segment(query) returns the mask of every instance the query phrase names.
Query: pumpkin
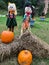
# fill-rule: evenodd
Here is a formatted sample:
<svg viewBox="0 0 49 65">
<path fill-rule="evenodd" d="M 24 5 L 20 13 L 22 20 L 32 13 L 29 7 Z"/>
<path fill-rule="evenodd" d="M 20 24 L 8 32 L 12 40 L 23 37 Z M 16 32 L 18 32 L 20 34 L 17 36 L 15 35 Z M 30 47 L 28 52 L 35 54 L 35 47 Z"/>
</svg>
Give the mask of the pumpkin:
<svg viewBox="0 0 49 65">
<path fill-rule="evenodd" d="M 7 43 L 11 42 L 14 38 L 14 33 L 10 31 L 3 31 L 1 34 L 1 41 L 5 43 Z"/>
<path fill-rule="evenodd" d="M 30 51 L 26 50 L 22 50 L 18 55 L 18 63 L 21 65 L 30 65 L 32 61 L 32 55 Z"/>
</svg>

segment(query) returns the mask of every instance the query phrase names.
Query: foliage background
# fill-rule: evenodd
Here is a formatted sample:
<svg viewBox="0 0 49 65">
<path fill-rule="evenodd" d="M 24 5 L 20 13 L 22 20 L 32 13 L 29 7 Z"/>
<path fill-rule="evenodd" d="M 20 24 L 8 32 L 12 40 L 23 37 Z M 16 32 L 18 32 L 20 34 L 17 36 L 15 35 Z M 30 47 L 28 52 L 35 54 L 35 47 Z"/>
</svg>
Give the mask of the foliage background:
<svg viewBox="0 0 49 65">
<path fill-rule="evenodd" d="M 6 0 L 0 0 L 0 10 L 7 10 L 8 2 L 11 2 L 16 4 L 18 10 L 18 14 L 22 14 L 21 15 L 23 14 L 23 9 L 24 5 L 27 0 Z M 37 13 L 40 15 L 42 12 L 44 8 L 44 0 L 28 0 L 29 1 L 31 2 L 34 7 L 35 5 L 36 10 L 37 8 Z"/>
</svg>

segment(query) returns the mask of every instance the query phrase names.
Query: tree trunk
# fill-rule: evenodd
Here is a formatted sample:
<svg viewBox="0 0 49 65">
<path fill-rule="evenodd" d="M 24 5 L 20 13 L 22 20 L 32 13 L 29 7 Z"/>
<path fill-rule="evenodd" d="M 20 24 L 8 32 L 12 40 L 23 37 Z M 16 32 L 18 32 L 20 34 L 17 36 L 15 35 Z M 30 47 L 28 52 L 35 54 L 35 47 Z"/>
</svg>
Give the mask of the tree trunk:
<svg viewBox="0 0 49 65">
<path fill-rule="evenodd" d="M 45 3 L 44 13 L 47 14 L 48 9 L 48 5 L 49 1 L 47 0 L 44 1 Z"/>
</svg>

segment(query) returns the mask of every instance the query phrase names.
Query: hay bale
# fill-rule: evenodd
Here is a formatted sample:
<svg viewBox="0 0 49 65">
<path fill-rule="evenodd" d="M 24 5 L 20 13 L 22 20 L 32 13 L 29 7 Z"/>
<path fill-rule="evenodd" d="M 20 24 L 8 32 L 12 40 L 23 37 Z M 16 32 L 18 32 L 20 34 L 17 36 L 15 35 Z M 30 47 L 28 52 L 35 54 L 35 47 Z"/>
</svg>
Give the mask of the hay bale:
<svg viewBox="0 0 49 65">
<path fill-rule="evenodd" d="M 3 44 L 0 40 L 0 62 L 6 59 L 17 55 L 19 52 L 20 51 L 24 49 L 27 49 L 31 51 L 33 55 L 33 56 L 43 58 L 49 58 L 49 45 L 45 42 L 41 40 L 41 39 L 37 37 L 33 34 L 27 31 L 23 34 L 23 35 L 17 38 L 16 36 L 14 40 L 12 40 L 14 41 L 8 44 Z"/>
<path fill-rule="evenodd" d="M 17 56 L 16 55 L 18 51 L 19 43 L 17 42 L 18 40 L 17 36 L 14 40 L 15 41 L 10 42 L 12 43 L 6 44 L 5 44 L 0 41 L 0 62 L 4 60 L 13 56 Z"/>
<path fill-rule="evenodd" d="M 28 32 L 25 32 L 20 38 L 20 42 L 19 40 L 20 47 L 23 47 L 25 49 L 31 50 L 33 55 L 37 57 L 44 58 L 48 58 L 49 56 L 49 47 L 48 43 L 47 43 L 43 41 L 39 38 L 37 37 L 33 34 L 27 31 Z"/>
</svg>

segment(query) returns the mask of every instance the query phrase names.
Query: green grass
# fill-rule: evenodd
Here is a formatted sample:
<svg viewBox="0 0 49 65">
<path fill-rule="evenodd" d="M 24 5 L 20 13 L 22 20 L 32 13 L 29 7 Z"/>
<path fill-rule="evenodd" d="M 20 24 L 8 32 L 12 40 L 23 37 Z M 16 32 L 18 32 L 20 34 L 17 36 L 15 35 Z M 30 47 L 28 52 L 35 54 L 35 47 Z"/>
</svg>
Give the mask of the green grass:
<svg viewBox="0 0 49 65">
<path fill-rule="evenodd" d="M 45 21 L 40 21 L 40 20 L 37 16 L 35 22 L 33 29 L 32 27 L 31 30 L 35 35 L 36 35 L 49 44 L 49 18 L 46 18 Z M 17 19 L 18 27 L 18 32 L 16 29 L 16 26 L 14 31 L 15 35 L 19 35 L 20 34 L 21 26 L 23 18 L 22 16 L 17 16 L 16 19 Z M 7 30 L 6 23 L 6 19 L 8 18 L 4 17 L 0 17 L 0 34 L 3 30 Z"/>
<path fill-rule="evenodd" d="M 33 61 L 31 65 L 49 65 L 49 59 L 43 59 L 37 58 L 33 58 Z M 0 63 L 0 65 L 19 65 L 18 61 L 16 57 L 12 58 L 10 60 L 8 59 L 5 61 Z"/>
<path fill-rule="evenodd" d="M 37 18 L 33 28 L 31 30 L 32 32 L 43 40 L 49 44 L 49 18 L 45 18 L 47 19 L 44 21 L 40 21 L 39 18 Z"/>
<path fill-rule="evenodd" d="M 35 22 L 33 29 L 32 27 L 31 29 L 32 33 L 36 35 L 49 44 L 49 18 L 45 18 L 47 19 L 44 21 L 40 21 L 40 20 L 37 16 Z M 49 59 L 45 59 L 37 58 L 33 58 L 33 62 L 32 65 L 49 65 Z M 21 26 L 23 18 L 22 16 L 17 16 L 16 19 L 17 19 L 18 27 L 18 31 L 16 30 L 16 26 L 14 31 L 15 35 L 19 35 L 20 34 Z M 6 19 L 8 18 L 4 17 L 0 17 L 0 32 L 1 34 L 3 30 L 7 30 L 6 23 Z M 17 58 L 12 58 L 14 59 L 11 59 L 5 62 L 0 63 L 0 65 L 18 65 L 17 60 Z"/>
</svg>

